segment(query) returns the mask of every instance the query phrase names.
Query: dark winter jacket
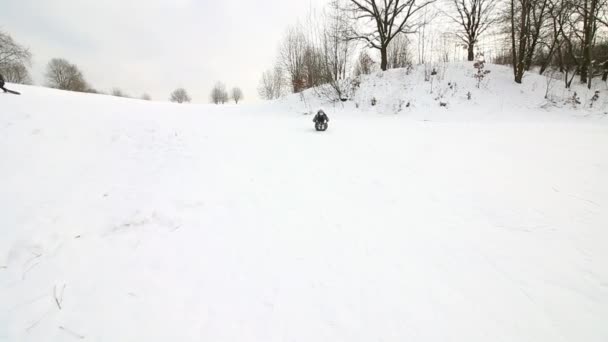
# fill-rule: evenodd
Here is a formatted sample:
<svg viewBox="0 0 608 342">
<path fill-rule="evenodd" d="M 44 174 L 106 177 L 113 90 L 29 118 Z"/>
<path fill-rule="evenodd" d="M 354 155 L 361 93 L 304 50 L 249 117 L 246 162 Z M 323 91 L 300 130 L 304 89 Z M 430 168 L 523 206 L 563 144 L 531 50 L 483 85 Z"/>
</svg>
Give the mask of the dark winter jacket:
<svg viewBox="0 0 608 342">
<path fill-rule="evenodd" d="M 319 110 L 317 114 L 315 116 L 313 120 L 313 122 L 318 123 L 318 122 L 325 123 L 329 121 L 329 119 L 325 112 L 321 110 Z"/>
<path fill-rule="evenodd" d="M 0 73 L 0 88 L 3 88 L 5 84 L 5 81 L 2 75 Z"/>
</svg>

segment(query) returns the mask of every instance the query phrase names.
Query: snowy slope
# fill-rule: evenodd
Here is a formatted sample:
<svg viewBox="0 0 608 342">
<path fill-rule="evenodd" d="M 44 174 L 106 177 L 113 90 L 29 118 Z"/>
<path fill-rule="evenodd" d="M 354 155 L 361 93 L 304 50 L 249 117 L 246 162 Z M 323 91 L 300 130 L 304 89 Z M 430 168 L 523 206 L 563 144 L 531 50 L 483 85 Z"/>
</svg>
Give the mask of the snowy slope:
<svg viewBox="0 0 608 342">
<path fill-rule="evenodd" d="M 509 115 L 509 101 L 466 107 L 466 99 L 443 108 L 421 98 L 414 109 L 396 116 L 384 106 L 388 96 L 374 108 L 327 107 L 331 120 L 328 132 L 314 132 L 310 116 L 300 115 L 302 106 L 294 96 L 270 105 L 243 106 L 174 105 L 11 85 L 24 96 L 0 95 L 0 341 L 367 341 L 577 341 L 598 342 L 608 340 L 608 131 L 607 118 L 600 112 L 562 108 L 546 110 L 528 101 Z M 376 97 L 394 91 L 395 84 L 381 85 Z M 503 92 L 490 84 L 485 92 Z"/>
<path fill-rule="evenodd" d="M 476 71 L 471 62 L 449 64 L 440 63 L 416 66 L 412 70 L 396 69 L 362 76 L 350 97 L 351 101 L 345 103 L 329 104 L 323 91 L 309 90 L 304 93 L 304 99 L 299 95 L 291 95 L 278 102 L 297 112 L 315 111 L 318 106 L 325 106 L 335 110 L 343 110 L 373 113 L 385 115 L 398 114 L 421 119 L 440 119 L 444 121 L 465 121 L 471 119 L 475 121 L 523 121 L 546 119 L 553 121 L 571 117 L 592 116 L 601 118 L 608 114 L 608 85 L 597 78 L 592 90 L 574 81 L 571 89 L 565 89 L 559 75 L 555 72 L 551 78 L 530 72 L 525 75 L 523 84 L 518 85 L 513 82 L 513 70 L 505 66 L 486 64 L 485 70 L 491 71 L 478 86 L 474 75 Z M 597 89 L 599 97 L 597 101 L 591 101 Z M 572 100 L 575 93 L 580 103 L 575 105 Z M 433 76 L 429 75 L 434 68 L 438 74 Z M 376 99 L 376 106 L 371 105 L 372 99 Z"/>
</svg>

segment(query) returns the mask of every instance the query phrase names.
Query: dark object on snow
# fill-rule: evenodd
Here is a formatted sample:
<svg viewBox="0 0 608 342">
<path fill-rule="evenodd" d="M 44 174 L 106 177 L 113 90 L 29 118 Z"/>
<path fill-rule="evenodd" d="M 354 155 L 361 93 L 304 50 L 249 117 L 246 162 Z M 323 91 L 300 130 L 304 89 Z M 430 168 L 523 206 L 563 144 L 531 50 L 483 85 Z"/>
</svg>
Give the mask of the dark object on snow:
<svg viewBox="0 0 608 342">
<path fill-rule="evenodd" d="M 315 124 L 315 129 L 318 131 L 325 131 L 328 127 L 329 118 L 323 110 L 319 110 L 313 119 L 313 121 Z"/>
<path fill-rule="evenodd" d="M 327 130 L 328 126 L 328 124 L 326 123 L 317 122 L 315 125 L 315 129 L 318 131 L 323 131 Z"/>
<path fill-rule="evenodd" d="M 12 90 L 7 89 L 4 87 L 5 83 L 5 81 L 2 75 L 0 73 L 0 90 L 1 88 L 4 92 L 5 93 L 9 93 L 17 95 L 20 95 L 20 93 Z"/>
</svg>

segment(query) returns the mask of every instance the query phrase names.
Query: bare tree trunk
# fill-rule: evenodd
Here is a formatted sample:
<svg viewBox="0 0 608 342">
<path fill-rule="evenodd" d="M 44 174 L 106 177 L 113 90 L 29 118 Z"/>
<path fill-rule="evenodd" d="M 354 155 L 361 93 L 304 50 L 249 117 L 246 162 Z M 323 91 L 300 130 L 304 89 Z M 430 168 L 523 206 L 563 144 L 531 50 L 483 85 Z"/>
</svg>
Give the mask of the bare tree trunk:
<svg viewBox="0 0 608 342">
<path fill-rule="evenodd" d="M 517 54 L 517 70 L 515 74 L 515 83 L 521 83 L 524 76 L 524 72 L 526 69 L 525 58 L 526 60 L 526 54 L 527 32 L 527 28 L 526 21 L 528 14 L 526 10 L 527 6 L 527 1 L 531 0 L 523 0 L 522 5 L 521 20 L 519 28 L 519 51 Z"/>
<path fill-rule="evenodd" d="M 474 43 L 469 43 L 468 46 L 468 61 L 473 61 L 475 57 L 474 54 Z"/>
<path fill-rule="evenodd" d="M 584 56 L 588 66 L 588 79 L 587 84 L 589 90 L 592 86 L 592 80 L 594 71 L 593 64 L 593 53 L 592 46 L 594 45 L 594 41 L 596 30 L 596 20 L 595 16 L 598 4 L 598 0 L 591 0 L 591 5 L 589 13 L 589 18 L 588 31 L 586 34 L 586 52 Z"/>
<path fill-rule="evenodd" d="M 516 47 L 515 26 L 515 3 L 514 5 L 515 0 L 511 0 L 510 3 L 511 24 L 511 28 L 512 56 L 512 63 L 514 75 L 515 79 L 517 79 L 517 54 Z"/>
<path fill-rule="evenodd" d="M 527 43 L 527 39 L 529 34 L 530 6 L 530 0 L 522 0 L 521 3 L 522 8 L 521 9 L 520 27 L 519 38 L 519 50 L 517 54 L 515 70 L 515 82 L 521 85 L 525 68 L 525 62 L 527 54 L 526 53 L 528 48 Z M 514 12 L 512 6 L 512 13 Z"/>
<path fill-rule="evenodd" d="M 584 0 L 583 15 L 583 54 L 583 58 L 580 73 L 580 82 L 584 84 L 588 83 L 590 88 L 591 73 L 593 72 L 591 64 L 592 60 L 592 49 L 594 34 L 595 19 L 594 15 L 596 10 L 597 0 Z"/>
<path fill-rule="evenodd" d="M 387 46 L 382 46 L 380 50 L 381 52 L 381 70 L 386 71 L 387 69 L 388 62 L 387 53 Z"/>
</svg>

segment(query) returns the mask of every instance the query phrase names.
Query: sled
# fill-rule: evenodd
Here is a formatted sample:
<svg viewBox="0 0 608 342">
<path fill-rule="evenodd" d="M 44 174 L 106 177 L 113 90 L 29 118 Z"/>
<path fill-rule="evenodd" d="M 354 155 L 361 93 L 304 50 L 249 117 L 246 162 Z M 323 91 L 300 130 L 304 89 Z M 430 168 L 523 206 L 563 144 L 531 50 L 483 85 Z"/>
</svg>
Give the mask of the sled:
<svg viewBox="0 0 608 342">
<path fill-rule="evenodd" d="M 328 124 L 325 122 L 317 122 L 316 124 L 315 122 L 315 127 L 316 131 L 324 131 L 328 128 Z"/>
<path fill-rule="evenodd" d="M 19 92 L 8 89 L 6 89 L 6 93 L 14 94 L 17 95 L 21 95 L 21 93 Z"/>
</svg>

